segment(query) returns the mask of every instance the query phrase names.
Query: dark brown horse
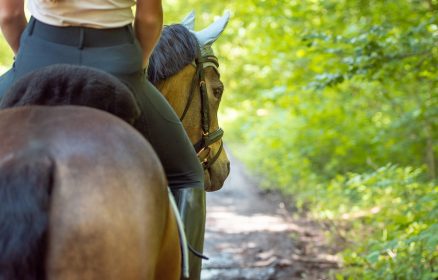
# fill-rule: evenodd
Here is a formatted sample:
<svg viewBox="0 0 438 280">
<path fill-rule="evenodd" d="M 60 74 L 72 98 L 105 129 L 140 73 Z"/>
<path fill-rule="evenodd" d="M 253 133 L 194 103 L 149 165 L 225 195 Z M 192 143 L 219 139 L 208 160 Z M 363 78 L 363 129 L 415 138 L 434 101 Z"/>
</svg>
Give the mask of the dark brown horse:
<svg viewBox="0 0 438 280">
<path fill-rule="evenodd" d="M 179 242 L 174 213 L 171 211 L 166 183 L 162 168 L 154 152 L 145 139 L 128 124 L 138 116 L 138 109 L 132 96 L 128 89 L 109 75 L 84 69 L 72 76 L 73 83 L 60 84 L 63 65 L 35 73 L 36 78 L 52 77 L 54 83 L 50 90 L 75 104 L 93 106 L 112 113 L 120 118 L 99 110 L 77 106 L 25 106 L 0 111 L 0 198 L 0 279 L 179 279 L 181 268 Z M 102 98 L 108 101 L 102 105 Z"/>
</svg>

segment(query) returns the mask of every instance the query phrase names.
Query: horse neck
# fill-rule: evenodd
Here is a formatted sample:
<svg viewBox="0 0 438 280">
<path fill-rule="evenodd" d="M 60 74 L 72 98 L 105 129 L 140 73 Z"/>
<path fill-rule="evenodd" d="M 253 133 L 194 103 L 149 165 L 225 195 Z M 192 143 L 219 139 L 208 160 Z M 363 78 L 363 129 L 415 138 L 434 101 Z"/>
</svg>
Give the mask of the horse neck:
<svg viewBox="0 0 438 280">
<path fill-rule="evenodd" d="M 188 102 L 192 83 L 195 73 L 195 69 L 192 65 L 188 65 L 176 74 L 158 84 L 157 87 L 173 108 L 177 115 L 181 117 Z M 200 96 L 198 87 L 195 87 L 194 95 L 189 108 L 184 118 L 183 123 L 185 129 L 193 144 L 199 140 L 201 119 L 200 110 Z"/>
</svg>

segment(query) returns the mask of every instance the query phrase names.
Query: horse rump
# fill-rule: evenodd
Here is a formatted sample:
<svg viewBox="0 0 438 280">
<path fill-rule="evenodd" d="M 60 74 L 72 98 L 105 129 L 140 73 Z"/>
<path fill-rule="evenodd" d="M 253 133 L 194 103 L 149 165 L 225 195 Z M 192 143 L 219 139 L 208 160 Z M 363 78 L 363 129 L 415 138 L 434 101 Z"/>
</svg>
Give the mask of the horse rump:
<svg viewBox="0 0 438 280">
<path fill-rule="evenodd" d="M 49 106 L 68 105 L 75 105 L 91 107 L 105 111 L 117 116 L 122 119 L 131 124 L 140 116 L 140 109 L 130 89 L 114 76 L 100 70 L 88 67 L 82 66 L 63 64 L 56 64 L 33 71 L 19 79 L 6 93 L 0 102 L 0 109 L 7 108 L 30 105 L 45 105 Z"/>
<path fill-rule="evenodd" d="M 54 165 L 51 159 L 47 156 L 36 153 L 23 152 L 12 154 L 8 157 L 4 157 L 0 165 L 0 280 L 19 279 L 26 280 L 45 279 L 45 255 L 47 243 L 48 219 L 48 214 L 50 206 L 50 195 L 52 187 Z"/>
</svg>

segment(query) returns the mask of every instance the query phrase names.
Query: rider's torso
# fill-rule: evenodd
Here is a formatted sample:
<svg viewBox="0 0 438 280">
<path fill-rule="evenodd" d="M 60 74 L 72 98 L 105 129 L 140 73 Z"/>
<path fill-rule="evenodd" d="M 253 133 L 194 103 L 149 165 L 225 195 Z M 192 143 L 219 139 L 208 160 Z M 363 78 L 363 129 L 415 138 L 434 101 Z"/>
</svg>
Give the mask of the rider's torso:
<svg viewBox="0 0 438 280">
<path fill-rule="evenodd" d="M 131 8 L 135 4 L 135 0 L 28 0 L 28 8 L 33 17 L 44 23 L 57 26 L 83 26 L 97 28 L 111 28 L 123 26 L 130 24 L 133 20 L 133 14 Z"/>
</svg>

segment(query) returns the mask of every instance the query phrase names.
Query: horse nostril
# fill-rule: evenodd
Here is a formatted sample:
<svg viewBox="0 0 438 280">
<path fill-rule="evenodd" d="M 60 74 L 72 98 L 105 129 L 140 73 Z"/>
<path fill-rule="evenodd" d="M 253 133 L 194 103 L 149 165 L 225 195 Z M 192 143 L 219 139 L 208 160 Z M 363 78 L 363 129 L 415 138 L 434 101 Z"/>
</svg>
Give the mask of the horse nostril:
<svg viewBox="0 0 438 280">
<path fill-rule="evenodd" d="M 228 174 L 230 171 L 230 163 L 228 160 L 227 165 Z"/>
</svg>

